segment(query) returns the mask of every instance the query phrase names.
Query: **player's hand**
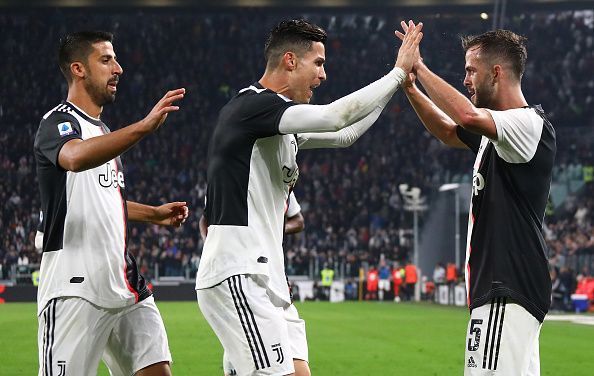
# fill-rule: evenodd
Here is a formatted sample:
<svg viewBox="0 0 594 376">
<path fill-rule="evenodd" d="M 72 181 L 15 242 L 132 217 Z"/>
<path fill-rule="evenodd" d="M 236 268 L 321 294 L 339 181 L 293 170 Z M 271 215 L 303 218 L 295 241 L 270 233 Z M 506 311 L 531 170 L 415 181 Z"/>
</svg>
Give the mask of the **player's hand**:
<svg viewBox="0 0 594 376">
<path fill-rule="evenodd" d="M 424 33 L 421 32 L 423 25 L 420 21 L 416 26 L 413 21 L 409 21 L 408 26 L 403 20 L 401 24 L 404 30 L 404 34 L 398 31 L 395 31 L 396 36 L 402 40 L 402 44 L 398 52 L 395 66 L 399 67 L 407 73 L 411 72 L 413 68 L 421 59 L 420 54 L 419 45 Z"/>
<path fill-rule="evenodd" d="M 402 88 L 405 90 L 412 90 L 416 88 L 416 82 L 415 84 L 416 78 L 416 74 L 413 72 L 412 72 L 408 74 L 406 79 L 402 85 Z"/>
<path fill-rule="evenodd" d="M 172 202 L 161 205 L 155 208 L 155 213 L 152 222 L 156 224 L 162 225 L 173 226 L 178 227 L 185 222 L 188 217 L 189 211 L 186 202 Z"/>
<path fill-rule="evenodd" d="M 163 124 L 169 113 L 179 110 L 179 106 L 174 105 L 173 103 L 183 98 L 185 94 L 185 89 L 183 88 L 168 91 L 157 103 L 151 111 L 142 121 L 142 122 L 149 132 L 154 132 Z"/>
</svg>

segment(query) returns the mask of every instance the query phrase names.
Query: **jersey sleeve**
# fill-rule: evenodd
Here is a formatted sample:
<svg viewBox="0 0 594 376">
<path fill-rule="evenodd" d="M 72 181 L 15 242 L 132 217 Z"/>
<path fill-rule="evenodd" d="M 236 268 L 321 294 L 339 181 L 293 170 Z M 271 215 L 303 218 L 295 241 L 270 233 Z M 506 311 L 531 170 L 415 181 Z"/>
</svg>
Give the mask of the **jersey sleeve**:
<svg viewBox="0 0 594 376">
<path fill-rule="evenodd" d="M 58 158 L 59 152 L 65 143 L 73 139 L 82 139 L 81 127 L 77 119 L 70 114 L 58 112 L 54 112 L 41 121 L 35 140 L 35 150 L 42 156 L 48 160 L 54 165 L 59 167 Z"/>
<path fill-rule="evenodd" d="M 527 108 L 519 108 L 510 110 L 500 111 L 488 110 L 492 116 L 497 129 L 497 140 L 493 141 L 497 154 L 508 163 L 525 163 L 531 160 L 535 154 L 541 137 L 543 125 L 543 120 L 533 109 Z"/>
<path fill-rule="evenodd" d="M 478 153 L 482 137 L 482 136 L 471 132 L 467 130 L 460 126 L 457 126 L 456 133 L 459 139 L 475 153 Z"/>
<path fill-rule="evenodd" d="M 242 126 L 246 126 L 248 131 L 258 138 L 263 138 L 281 134 L 279 130 L 279 123 L 282 116 L 287 109 L 296 104 L 274 93 L 268 92 L 261 93 L 250 95 L 249 101 L 244 104 L 242 114 L 243 117 Z"/>
<path fill-rule="evenodd" d="M 301 210 L 301 208 L 293 192 L 291 192 L 289 197 L 288 204 L 287 212 L 286 214 L 287 218 L 290 218 L 298 214 Z"/>
</svg>

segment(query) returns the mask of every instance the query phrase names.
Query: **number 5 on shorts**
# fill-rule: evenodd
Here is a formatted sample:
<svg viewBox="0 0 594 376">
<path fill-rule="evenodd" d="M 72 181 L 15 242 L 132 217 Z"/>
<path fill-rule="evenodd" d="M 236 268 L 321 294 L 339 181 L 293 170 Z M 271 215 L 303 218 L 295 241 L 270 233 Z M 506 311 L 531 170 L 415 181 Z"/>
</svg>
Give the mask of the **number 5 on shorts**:
<svg viewBox="0 0 594 376">
<path fill-rule="evenodd" d="M 472 344 L 472 337 L 468 339 L 468 351 L 477 351 L 479 348 L 481 334 L 481 330 L 479 326 L 477 326 L 483 323 L 483 319 L 473 319 L 472 318 L 469 332 L 470 336 L 474 336 L 474 344 Z"/>
</svg>

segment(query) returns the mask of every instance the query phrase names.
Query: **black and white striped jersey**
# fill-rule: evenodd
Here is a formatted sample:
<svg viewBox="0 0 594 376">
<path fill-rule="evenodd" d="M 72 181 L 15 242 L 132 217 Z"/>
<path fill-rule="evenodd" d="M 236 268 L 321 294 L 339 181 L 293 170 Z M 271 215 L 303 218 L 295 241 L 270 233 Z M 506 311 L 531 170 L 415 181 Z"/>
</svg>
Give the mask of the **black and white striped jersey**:
<svg viewBox="0 0 594 376">
<path fill-rule="evenodd" d="M 289 291 L 286 283 L 282 243 L 283 239 L 285 206 L 291 189 L 298 177 L 298 169 L 296 161 L 297 143 L 294 135 L 279 134 L 279 122 L 285 110 L 294 104 L 291 100 L 256 83 L 243 89 L 222 108 L 209 147 L 207 199 L 205 213 L 209 226 L 196 280 L 196 289 L 209 288 L 234 275 L 241 274 L 256 274 L 264 276 L 270 290 L 283 301 L 290 303 Z"/>
<path fill-rule="evenodd" d="M 546 246 L 542 231 L 542 223 L 549 193 L 556 150 L 556 138 L 554 129 L 539 105 L 503 111 L 490 111 L 497 128 L 497 140 L 492 140 L 457 127 L 458 136 L 477 156 L 474 166 L 471 206 L 469 216 L 465 276 L 470 310 L 485 304 L 495 297 L 512 297 L 537 319 L 542 322 L 550 306 L 551 282 L 548 270 Z"/>
<path fill-rule="evenodd" d="M 85 140 L 108 133 L 109 129 L 98 119 L 92 118 L 69 102 L 63 102 L 44 115 L 35 138 L 34 149 L 43 215 L 43 248 L 38 295 L 38 313 L 42 310 L 50 299 L 65 296 L 75 296 L 83 298 L 101 307 L 114 308 L 126 306 L 148 297 L 151 293 L 139 272 L 134 257 L 127 251 L 127 216 L 122 165 L 119 157 L 95 168 L 80 172 L 67 171 L 59 166 L 58 157 L 61 148 L 66 142 L 76 138 Z"/>
</svg>

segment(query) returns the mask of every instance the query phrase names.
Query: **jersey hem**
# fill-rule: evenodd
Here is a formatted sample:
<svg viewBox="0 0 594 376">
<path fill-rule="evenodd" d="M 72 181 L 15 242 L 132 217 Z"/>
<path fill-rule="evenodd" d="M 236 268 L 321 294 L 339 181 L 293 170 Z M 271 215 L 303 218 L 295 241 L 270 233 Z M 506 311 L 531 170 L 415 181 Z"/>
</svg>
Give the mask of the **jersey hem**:
<svg viewBox="0 0 594 376">
<path fill-rule="evenodd" d="M 543 322 L 548 310 L 544 311 L 538 307 L 532 302 L 526 298 L 522 295 L 514 291 L 507 288 L 497 288 L 491 290 L 485 295 L 479 298 L 473 299 L 471 305 L 469 306 L 470 312 L 474 309 L 484 305 L 494 298 L 499 297 L 509 297 L 513 299 L 541 323 Z"/>
<path fill-rule="evenodd" d="M 37 315 L 40 315 L 51 300 L 61 298 L 69 298 L 74 297 L 83 299 L 99 307 L 109 309 L 115 309 L 128 307 L 138 303 L 152 296 L 152 292 L 147 289 L 148 294 L 140 294 L 137 302 L 136 297 L 132 296 L 127 299 L 120 300 L 118 304 L 114 304 L 113 301 L 109 301 L 104 299 L 99 299 L 95 297 L 84 296 L 83 294 L 75 292 L 68 293 L 64 292 L 57 293 L 49 295 L 38 302 Z"/>
</svg>

